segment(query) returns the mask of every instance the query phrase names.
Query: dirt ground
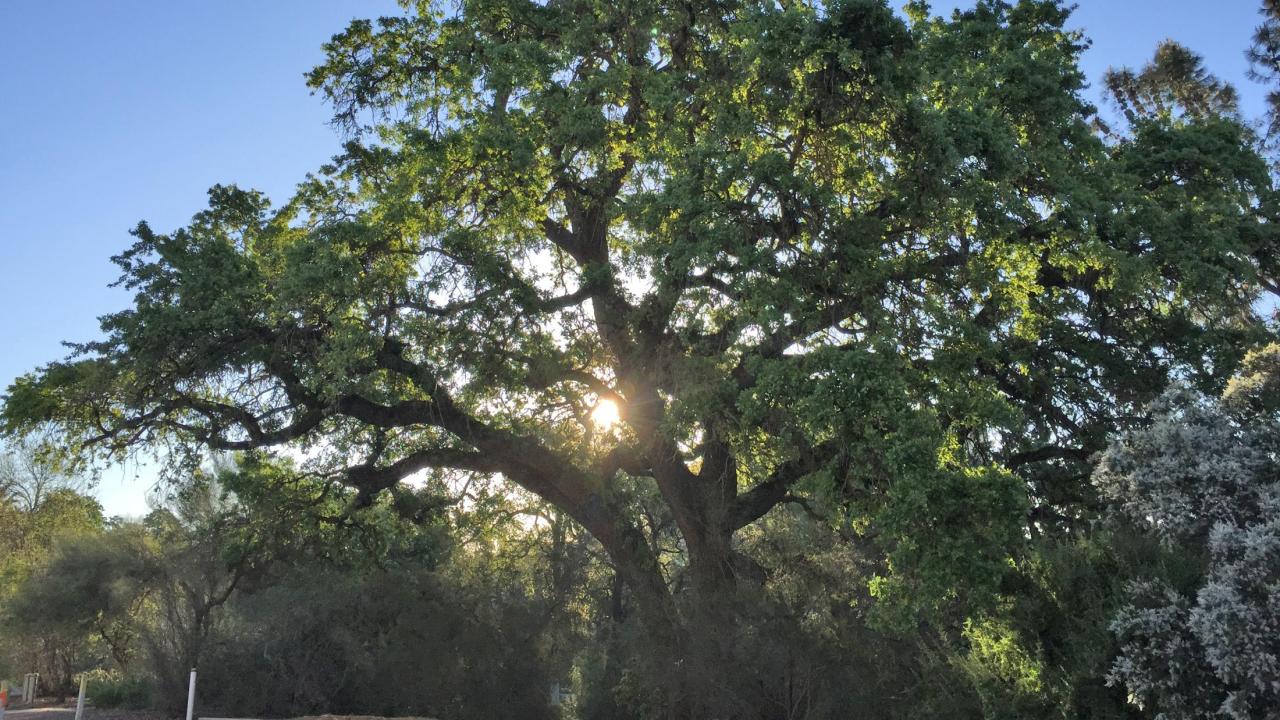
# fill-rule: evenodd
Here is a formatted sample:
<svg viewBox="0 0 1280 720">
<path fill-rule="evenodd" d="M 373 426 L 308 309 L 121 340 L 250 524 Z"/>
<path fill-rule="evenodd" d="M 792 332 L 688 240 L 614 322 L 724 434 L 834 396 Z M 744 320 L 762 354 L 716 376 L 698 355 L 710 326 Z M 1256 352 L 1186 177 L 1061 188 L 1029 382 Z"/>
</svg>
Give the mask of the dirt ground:
<svg viewBox="0 0 1280 720">
<path fill-rule="evenodd" d="M 49 705 L 31 708 L 9 709 L 5 711 L 5 720 L 73 720 L 75 713 L 74 703 L 58 705 Z M 174 720 L 165 713 L 145 710 L 117 710 L 86 707 L 83 720 Z"/>
<path fill-rule="evenodd" d="M 301 717 L 293 717 L 293 720 L 435 720 L 434 717 L 381 717 L 377 715 L 308 715 Z"/>
<path fill-rule="evenodd" d="M 292 719 L 293 720 L 435 720 L 434 718 L 420 717 L 412 717 L 386 718 L 378 716 L 346 715 L 322 715 L 320 716 L 308 716 Z"/>
<path fill-rule="evenodd" d="M 74 720 L 74 704 L 63 704 L 21 709 L 10 709 L 5 712 L 4 720 Z M 99 709 L 86 706 L 83 720 L 176 720 L 165 713 L 157 711 L 143 710 Z M 297 718 L 291 720 L 435 720 L 431 718 L 420 717 L 386 718 L 371 716 L 322 715 Z"/>
</svg>

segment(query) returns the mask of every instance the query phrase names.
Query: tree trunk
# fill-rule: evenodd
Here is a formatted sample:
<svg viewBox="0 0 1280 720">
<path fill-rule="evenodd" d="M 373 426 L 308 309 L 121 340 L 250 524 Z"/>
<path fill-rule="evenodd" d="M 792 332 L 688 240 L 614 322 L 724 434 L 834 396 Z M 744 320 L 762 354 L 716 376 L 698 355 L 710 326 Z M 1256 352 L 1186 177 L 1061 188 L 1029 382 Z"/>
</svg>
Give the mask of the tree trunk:
<svg viewBox="0 0 1280 720">
<path fill-rule="evenodd" d="M 690 547 L 690 585 L 682 603 L 688 639 L 686 657 L 688 693 L 697 700 L 691 717 L 721 718 L 725 720 L 762 720 L 768 717 L 766 700 L 762 692 L 762 669 L 757 662 L 757 652 L 743 643 L 753 636 L 752 617 L 741 596 L 742 580 L 736 572 L 731 543 L 732 532 L 713 524 L 696 552 Z"/>
</svg>

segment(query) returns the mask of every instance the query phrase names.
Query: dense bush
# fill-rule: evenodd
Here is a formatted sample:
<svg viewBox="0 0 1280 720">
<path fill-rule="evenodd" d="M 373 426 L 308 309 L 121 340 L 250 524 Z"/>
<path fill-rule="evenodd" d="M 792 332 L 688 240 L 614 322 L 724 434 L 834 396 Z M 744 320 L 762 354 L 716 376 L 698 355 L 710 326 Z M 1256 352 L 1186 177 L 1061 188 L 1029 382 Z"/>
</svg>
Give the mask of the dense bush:
<svg viewBox="0 0 1280 720">
<path fill-rule="evenodd" d="M 97 708 L 143 709 L 151 707 L 153 703 L 153 684 L 150 678 L 142 675 L 127 675 L 118 670 L 99 669 L 88 672 L 86 695 L 88 703 Z"/>
<path fill-rule="evenodd" d="M 209 651 L 202 682 L 202 701 L 234 716 L 293 716 L 329 713 L 426 716 L 466 719 L 551 717 L 546 698 L 551 678 L 542 646 L 538 615 L 547 612 L 532 599 L 493 588 L 466 587 L 426 570 L 339 573 L 323 567 L 293 569 L 279 584 L 242 597 L 228 612 L 230 616 Z"/>
</svg>

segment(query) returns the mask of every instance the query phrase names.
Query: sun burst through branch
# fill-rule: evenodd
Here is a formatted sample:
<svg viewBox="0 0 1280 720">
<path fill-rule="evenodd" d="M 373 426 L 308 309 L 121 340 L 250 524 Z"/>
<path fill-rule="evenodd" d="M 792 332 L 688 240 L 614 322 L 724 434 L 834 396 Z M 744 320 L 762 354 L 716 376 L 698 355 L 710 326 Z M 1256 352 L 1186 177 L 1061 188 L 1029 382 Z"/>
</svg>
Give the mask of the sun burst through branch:
<svg viewBox="0 0 1280 720">
<path fill-rule="evenodd" d="M 601 398 L 595 405 L 592 410 L 591 417 L 596 426 L 603 429 L 607 429 L 616 425 L 620 420 L 620 415 L 619 408 L 616 402 L 607 398 Z"/>
</svg>

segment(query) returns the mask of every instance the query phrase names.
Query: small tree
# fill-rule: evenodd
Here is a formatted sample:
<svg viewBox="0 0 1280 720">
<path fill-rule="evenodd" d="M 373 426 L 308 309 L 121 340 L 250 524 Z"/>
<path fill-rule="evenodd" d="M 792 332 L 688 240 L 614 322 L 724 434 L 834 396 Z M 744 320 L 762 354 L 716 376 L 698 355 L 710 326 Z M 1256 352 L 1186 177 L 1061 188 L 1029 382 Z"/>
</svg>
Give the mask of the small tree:
<svg viewBox="0 0 1280 720">
<path fill-rule="evenodd" d="M 110 664 L 123 671 L 130 669 L 137 651 L 137 638 L 144 606 L 154 582 L 153 572 L 143 560 L 148 553 L 146 546 L 149 540 L 138 525 L 124 524 L 92 536 L 70 537 L 62 540 L 45 563 L 17 587 L 7 606 L 9 611 L 32 631 L 106 648 L 101 657 L 92 652 L 83 652 L 77 672 Z"/>
<path fill-rule="evenodd" d="M 72 674 L 88 655 L 85 633 L 67 632 L 67 628 L 43 623 L 40 608 L 35 606 L 20 607 L 22 589 L 30 584 L 55 554 L 59 545 L 83 538 L 100 537 L 104 524 L 100 505 L 93 499 L 64 488 L 47 493 L 35 509 L 25 509 L 0 498 L 0 670 L 11 672 L 39 671 L 46 680 L 46 685 L 61 693 L 71 690 Z"/>
<path fill-rule="evenodd" d="M 68 473 L 59 469 L 41 449 L 48 444 L 37 437 L 18 440 L 0 446 L 0 500 L 5 500 L 27 511 L 36 511 L 53 492 L 61 490 L 84 494 L 93 486 L 88 477 Z"/>
<path fill-rule="evenodd" d="M 157 507 L 142 521 L 150 540 L 140 561 L 152 579 L 150 602 L 154 615 L 140 633 L 163 704 L 179 708 L 185 696 L 188 668 L 198 667 L 228 603 L 242 585 L 266 570 L 274 555 L 289 544 L 281 537 L 290 530 L 281 518 L 256 515 L 226 490 L 225 482 L 234 485 L 248 482 L 237 474 L 270 475 L 279 471 L 278 467 L 253 463 L 239 465 L 223 463 L 211 472 L 199 472 L 153 499 Z"/>
</svg>

